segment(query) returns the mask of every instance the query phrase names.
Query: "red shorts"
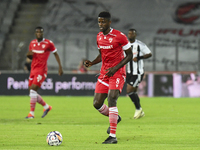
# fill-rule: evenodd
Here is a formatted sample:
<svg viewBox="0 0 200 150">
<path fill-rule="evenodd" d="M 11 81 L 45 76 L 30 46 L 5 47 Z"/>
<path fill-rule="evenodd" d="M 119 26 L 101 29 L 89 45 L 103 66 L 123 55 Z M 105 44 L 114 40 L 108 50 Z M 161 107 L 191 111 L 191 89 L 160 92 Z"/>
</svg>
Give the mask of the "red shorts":
<svg viewBox="0 0 200 150">
<path fill-rule="evenodd" d="M 98 78 L 97 85 L 96 83 L 95 93 L 108 93 L 109 90 L 119 90 L 120 92 L 120 94 L 122 90 L 125 82 L 125 75 L 114 75 L 113 77 L 103 76 L 105 75 L 100 75 Z"/>
<path fill-rule="evenodd" d="M 43 82 L 46 78 L 47 77 L 47 73 L 45 72 L 40 73 L 42 72 L 38 73 L 33 73 L 35 74 L 31 73 L 30 75 L 29 78 L 29 87 L 33 84 L 37 85 L 37 86 L 41 87 L 41 86 Z"/>
</svg>

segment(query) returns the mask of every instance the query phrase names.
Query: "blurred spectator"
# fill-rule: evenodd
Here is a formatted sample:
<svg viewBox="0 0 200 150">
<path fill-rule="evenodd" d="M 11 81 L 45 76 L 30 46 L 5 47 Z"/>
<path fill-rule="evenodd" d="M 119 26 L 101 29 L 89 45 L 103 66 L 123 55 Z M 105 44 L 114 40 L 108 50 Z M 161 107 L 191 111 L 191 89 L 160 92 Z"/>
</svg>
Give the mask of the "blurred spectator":
<svg viewBox="0 0 200 150">
<path fill-rule="evenodd" d="M 87 73 L 88 69 L 86 66 L 85 68 L 84 61 L 87 60 L 83 58 L 80 62 L 78 68 L 78 72 L 81 73 Z"/>
<path fill-rule="evenodd" d="M 24 65 L 24 71 L 28 73 L 30 72 L 31 68 L 31 64 L 32 60 L 27 57 L 26 60 L 25 64 Z"/>
</svg>

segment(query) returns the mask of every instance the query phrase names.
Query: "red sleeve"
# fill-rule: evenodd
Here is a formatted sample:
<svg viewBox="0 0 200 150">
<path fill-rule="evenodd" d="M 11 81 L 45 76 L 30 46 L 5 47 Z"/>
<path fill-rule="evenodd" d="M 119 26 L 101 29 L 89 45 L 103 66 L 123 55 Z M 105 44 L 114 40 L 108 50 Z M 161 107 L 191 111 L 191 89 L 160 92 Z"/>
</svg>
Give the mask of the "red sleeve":
<svg viewBox="0 0 200 150">
<path fill-rule="evenodd" d="M 32 44 L 30 42 L 29 47 L 29 51 L 33 50 L 32 49 Z"/>
<path fill-rule="evenodd" d="M 119 37 L 120 39 L 120 43 L 122 46 L 122 47 L 128 44 L 129 42 L 126 36 L 126 35 L 121 32 Z"/>
<path fill-rule="evenodd" d="M 98 40 L 99 34 L 97 34 L 97 36 L 96 40 L 98 49 L 100 49 L 98 44 Z"/>
<path fill-rule="evenodd" d="M 49 50 L 51 51 L 55 51 L 56 49 L 56 48 L 53 42 L 51 41 L 49 41 Z"/>
</svg>

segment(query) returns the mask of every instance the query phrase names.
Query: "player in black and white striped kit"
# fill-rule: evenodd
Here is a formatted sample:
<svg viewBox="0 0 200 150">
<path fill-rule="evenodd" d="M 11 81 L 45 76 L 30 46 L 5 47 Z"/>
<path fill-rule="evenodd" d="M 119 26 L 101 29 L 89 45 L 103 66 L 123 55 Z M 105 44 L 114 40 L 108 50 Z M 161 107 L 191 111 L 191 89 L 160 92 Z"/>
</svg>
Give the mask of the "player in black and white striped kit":
<svg viewBox="0 0 200 150">
<path fill-rule="evenodd" d="M 139 83 L 142 81 L 144 74 L 144 68 L 143 59 L 146 59 L 152 56 L 150 49 L 142 42 L 136 39 L 137 33 L 138 32 L 134 29 L 129 29 L 128 36 L 132 49 L 133 55 L 133 60 L 127 63 L 127 68 L 126 72 L 127 72 L 126 78 L 127 86 L 127 90 L 126 88 L 127 93 L 131 99 L 135 106 L 136 110 L 135 109 L 134 119 L 136 119 L 140 118 L 144 116 L 144 113 L 141 106 L 139 97 L 138 96 L 137 91 Z"/>
</svg>

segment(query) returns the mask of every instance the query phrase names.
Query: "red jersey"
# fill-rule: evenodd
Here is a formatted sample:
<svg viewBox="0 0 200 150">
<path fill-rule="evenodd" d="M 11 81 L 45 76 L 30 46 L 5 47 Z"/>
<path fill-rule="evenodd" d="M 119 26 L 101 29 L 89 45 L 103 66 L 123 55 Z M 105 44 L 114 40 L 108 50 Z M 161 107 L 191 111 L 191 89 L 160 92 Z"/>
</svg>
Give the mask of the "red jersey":
<svg viewBox="0 0 200 150">
<path fill-rule="evenodd" d="M 126 50 L 130 48 L 130 44 L 126 36 L 126 35 L 119 31 L 111 28 L 110 32 L 106 35 L 103 34 L 103 32 L 99 32 L 97 35 L 97 43 L 98 49 L 100 49 L 102 61 L 101 74 L 106 74 L 106 69 L 113 67 L 120 63 L 124 58 L 124 51 L 122 50 Z M 124 65 L 123 67 L 119 69 L 116 73 L 125 74 L 126 74 L 125 67 Z"/>
<path fill-rule="evenodd" d="M 37 41 L 37 39 L 31 41 L 29 46 L 29 50 L 32 50 L 33 54 L 34 52 L 31 66 L 31 73 L 42 72 L 47 72 L 47 61 L 49 57 L 50 53 L 50 52 L 54 52 L 53 53 L 57 51 L 57 49 L 55 47 L 53 42 L 47 39 L 44 39 L 40 42 Z"/>
</svg>

